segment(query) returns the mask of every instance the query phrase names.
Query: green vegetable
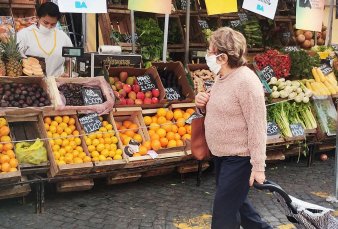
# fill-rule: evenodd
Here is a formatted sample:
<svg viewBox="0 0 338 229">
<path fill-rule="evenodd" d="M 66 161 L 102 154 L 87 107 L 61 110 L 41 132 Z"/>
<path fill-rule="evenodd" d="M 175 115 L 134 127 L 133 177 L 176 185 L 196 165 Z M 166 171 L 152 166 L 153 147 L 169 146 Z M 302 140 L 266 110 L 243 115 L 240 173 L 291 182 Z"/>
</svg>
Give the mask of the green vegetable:
<svg viewBox="0 0 338 229">
<path fill-rule="evenodd" d="M 277 124 L 281 131 L 281 134 L 285 137 L 292 137 L 292 133 L 290 129 L 290 125 L 288 117 L 288 110 L 289 112 L 288 105 L 289 105 L 288 102 L 282 102 L 271 106 L 268 110 L 268 119 L 275 122 Z"/>
</svg>

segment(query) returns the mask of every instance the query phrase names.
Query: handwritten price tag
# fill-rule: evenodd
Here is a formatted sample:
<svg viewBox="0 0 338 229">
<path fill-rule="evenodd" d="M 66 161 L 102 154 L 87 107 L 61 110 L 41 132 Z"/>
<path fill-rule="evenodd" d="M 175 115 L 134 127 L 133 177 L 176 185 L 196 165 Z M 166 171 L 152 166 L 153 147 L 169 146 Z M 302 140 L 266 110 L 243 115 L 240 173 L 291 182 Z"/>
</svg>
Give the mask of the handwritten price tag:
<svg viewBox="0 0 338 229">
<path fill-rule="evenodd" d="M 79 119 L 80 124 L 82 125 L 86 133 L 91 133 L 96 131 L 99 130 L 100 127 L 102 127 L 102 122 L 100 121 L 97 113 L 92 113 L 90 114 L 89 114 L 80 118 Z"/>
<path fill-rule="evenodd" d="M 300 136 L 304 136 L 305 134 L 305 132 L 303 126 L 299 123 L 295 124 L 290 124 L 290 128 L 293 136 L 295 137 Z"/>
<path fill-rule="evenodd" d="M 94 105 L 101 104 L 103 103 L 103 99 L 101 90 L 98 87 L 97 89 L 93 88 L 83 88 L 82 91 L 83 98 L 85 105 Z"/>
<path fill-rule="evenodd" d="M 333 69 L 329 66 L 330 65 L 324 64 L 319 67 L 325 76 L 331 74 L 329 73 L 333 72 Z"/>
<path fill-rule="evenodd" d="M 272 136 L 279 135 L 280 133 L 280 131 L 278 127 L 275 122 L 268 122 L 267 129 L 267 136 Z"/>
<path fill-rule="evenodd" d="M 273 70 L 270 66 L 268 66 L 264 67 L 261 71 L 262 75 L 267 82 L 270 81 L 271 78 L 276 76 L 275 75 L 275 74 Z"/>
<path fill-rule="evenodd" d="M 165 88 L 166 94 L 166 98 L 170 101 L 176 100 L 180 100 L 181 98 L 181 96 L 177 88 L 173 88 L 169 87 L 171 88 Z"/>
<path fill-rule="evenodd" d="M 147 75 L 142 75 L 144 76 L 139 76 L 137 77 L 137 81 L 140 87 L 142 92 L 146 92 L 156 88 L 156 85 L 154 84 L 152 79 L 151 76 Z"/>
</svg>

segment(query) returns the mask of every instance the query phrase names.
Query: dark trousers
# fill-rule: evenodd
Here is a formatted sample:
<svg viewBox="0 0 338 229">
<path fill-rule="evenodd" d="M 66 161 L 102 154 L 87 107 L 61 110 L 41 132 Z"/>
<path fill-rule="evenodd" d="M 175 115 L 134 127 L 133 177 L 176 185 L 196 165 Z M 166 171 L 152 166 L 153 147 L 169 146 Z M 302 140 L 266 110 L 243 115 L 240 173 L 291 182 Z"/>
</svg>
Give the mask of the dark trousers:
<svg viewBox="0 0 338 229">
<path fill-rule="evenodd" d="M 213 206 L 212 229 L 239 229 L 240 225 L 245 229 L 271 229 L 272 227 L 262 221 L 259 215 L 248 201 L 247 197 L 249 190 L 249 181 L 251 170 L 250 157 L 242 157 L 232 156 L 230 157 L 215 157 L 214 161 L 216 172 L 216 192 Z"/>
</svg>

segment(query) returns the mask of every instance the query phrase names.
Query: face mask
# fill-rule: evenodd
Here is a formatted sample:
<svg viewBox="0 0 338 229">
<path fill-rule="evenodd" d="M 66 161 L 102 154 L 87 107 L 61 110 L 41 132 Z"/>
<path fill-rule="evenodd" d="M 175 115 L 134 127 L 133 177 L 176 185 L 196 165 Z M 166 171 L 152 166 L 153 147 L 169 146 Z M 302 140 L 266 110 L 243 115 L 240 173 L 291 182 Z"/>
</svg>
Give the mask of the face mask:
<svg viewBox="0 0 338 229">
<path fill-rule="evenodd" d="M 209 68 L 213 73 L 217 75 L 219 72 L 221 68 L 221 64 L 218 64 L 217 61 L 217 57 L 221 56 L 223 54 L 218 54 L 220 55 L 209 55 L 209 56 L 207 55 L 205 56 L 206 62 Z"/>
<path fill-rule="evenodd" d="M 51 33 L 54 29 L 55 28 L 52 28 L 50 29 L 46 27 L 41 24 L 39 24 L 39 30 L 42 34 L 46 34 L 47 35 Z"/>
</svg>

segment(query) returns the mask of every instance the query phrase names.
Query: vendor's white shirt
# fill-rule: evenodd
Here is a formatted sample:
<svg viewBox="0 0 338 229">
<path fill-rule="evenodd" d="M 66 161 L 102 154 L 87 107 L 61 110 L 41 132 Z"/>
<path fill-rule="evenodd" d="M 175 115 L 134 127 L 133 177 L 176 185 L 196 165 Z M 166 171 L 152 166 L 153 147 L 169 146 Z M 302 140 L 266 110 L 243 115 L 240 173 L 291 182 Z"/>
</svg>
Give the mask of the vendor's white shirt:
<svg viewBox="0 0 338 229">
<path fill-rule="evenodd" d="M 45 58 L 46 66 L 46 72 L 47 76 L 51 76 L 58 77 L 64 73 L 64 65 L 65 59 L 62 55 L 62 47 L 74 47 L 70 39 L 64 31 L 58 29 L 54 29 L 56 32 L 56 47 L 53 53 L 49 56 L 42 51 L 39 47 L 33 31 L 33 28 L 37 35 L 40 44 L 45 51 L 49 52 L 53 49 L 54 45 L 54 31 L 46 35 L 40 32 L 36 25 L 32 25 L 19 31 L 17 35 L 17 43 L 19 44 L 20 50 L 23 56 L 33 56 Z"/>
</svg>

